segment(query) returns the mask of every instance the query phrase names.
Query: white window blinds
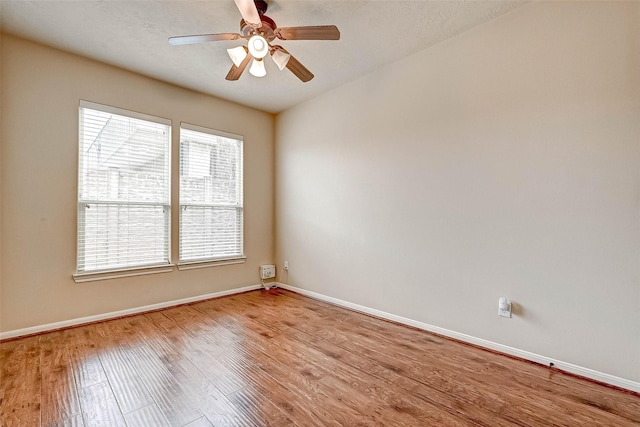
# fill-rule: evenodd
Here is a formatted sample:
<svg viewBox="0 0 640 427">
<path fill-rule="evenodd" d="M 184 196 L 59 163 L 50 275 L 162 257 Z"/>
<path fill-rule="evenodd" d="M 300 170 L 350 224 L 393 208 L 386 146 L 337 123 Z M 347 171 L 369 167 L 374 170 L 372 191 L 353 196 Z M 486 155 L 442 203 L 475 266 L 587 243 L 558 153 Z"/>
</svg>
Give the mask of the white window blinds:
<svg viewBox="0 0 640 427">
<path fill-rule="evenodd" d="M 114 108 L 82 101 L 80 105 L 79 154 L 78 229 L 78 273 L 105 271 L 170 263 L 170 144 L 171 130 L 170 121 Z"/>
<path fill-rule="evenodd" d="M 242 137 L 182 123 L 180 134 L 180 228 L 179 257 L 181 262 L 233 259 L 243 257 L 243 158 Z"/>
</svg>

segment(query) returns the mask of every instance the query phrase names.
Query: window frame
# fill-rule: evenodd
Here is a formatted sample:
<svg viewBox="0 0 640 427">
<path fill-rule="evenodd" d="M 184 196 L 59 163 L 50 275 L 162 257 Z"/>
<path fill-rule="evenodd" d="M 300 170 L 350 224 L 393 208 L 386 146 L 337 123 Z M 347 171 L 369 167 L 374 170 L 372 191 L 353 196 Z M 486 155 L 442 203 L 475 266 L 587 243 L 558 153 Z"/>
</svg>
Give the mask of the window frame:
<svg viewBox="0 0 640 427">
<path fill-rule="evenodd" d="M 76 272 L 72 276 L 76 283 L 91 281 L 158 273 L 171 272 L 175 266 L 172 262 L 172 247 L 171 243 L 172 227 L 171 215 L 172 203 L 172 161 L 171 154 L 172 150 L 173 130 L 172 121 L 168 119 L 88 101 L 80 100 L 78 111 L 78 156 L 77 170 L 78 174 L 77 183 L 76 256 Z M 80 151 L 85 147 L 82 140 L 83 118 L 82 109 L 92 110 L 162 125 L 167 127 L 167 145 L 163 149 L 165 156 L 166 176 L 168 186 L 165 200 L 161 203 L 140 201 L 100 200 L 99 196 L 95 201 L 85 198 L 81 193 L 84 168 L 82 163 L 84 154 Z M 164 240 L 166 244 L 165 261 L 146 264 L 136 264 L 100 269 L 81 269 L 80 259 L 84 241 L 81 242 L 81 235 L 84 234 L 83 228 L 87 225 L 81 221 L 89 204 L 97 204 L 125 206 L 162 206 L 165 214 L 164 219 Z"/>
<path fill-rule="evenodd" d="M 244 136 L 184 122 L 181 121 L 179 131 L 179 167 L 178 190 L 178 207 L 179 211 L 178 226 L 178 259 L 177 266 L 179 270 L 183 270 L 215 266 L 237 264 L 244 263 L 246 259 L 245 251 L 244 229 Z M 202 203 L 203 204 L 189 203 L 183 203 L 182 194 L 183 130 L 201 133 L 228 139 L 236 140 L 239 145 L 239 166 L 240 170 L 237 176 L 239 179 L 239 191 L 240 195 L 235 209 L 239 211 L 240 218 L 239 227 L 240 229 L 238 238 L 240 245 L 240 253 L 207 258 L 191 259 L 182 257 L 183 220 L 183 216 L 184 208 L 190 206 L 222 207 L 227 208 L 232 207 L 228 204 Z"/>
</svg>

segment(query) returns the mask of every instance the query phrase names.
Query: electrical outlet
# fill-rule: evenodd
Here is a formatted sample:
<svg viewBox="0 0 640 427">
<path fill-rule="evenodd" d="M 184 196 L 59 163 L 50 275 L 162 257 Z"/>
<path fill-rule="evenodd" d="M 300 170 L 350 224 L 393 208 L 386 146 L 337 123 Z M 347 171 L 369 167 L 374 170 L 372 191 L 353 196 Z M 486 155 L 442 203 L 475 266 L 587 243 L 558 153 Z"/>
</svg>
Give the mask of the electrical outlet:
<svg viewBox="0 0 640 427">
<path fill-rule="evenodd" d="M 274 278 L 276 274 L 275 269 L 275 265 L 263 265 L 261 266 L 260 267 L 260 277 L 261 279 L 265 279 Z"/>
<path fill-rule="evenodd" d="M 502 296 L 499 300 L 498 315 L 502 317 L 512 318 L 512 313 L 511 311 L 512 307 L 511 302 L 507 299 L 503 297 Z"/>
<path fill-rule="evenodd" d="M 284 261 L 283 271 L 284 269 L 284 271 L 288 271 L 289 267 L 289 265 L 288 261 Z"/>
<path fill-rule="evenodd" d="M 499 316 L 504 317 L 511 318 L 511 311 L 508 309 L 499 309 L 498 314 Z"/>
</svg>

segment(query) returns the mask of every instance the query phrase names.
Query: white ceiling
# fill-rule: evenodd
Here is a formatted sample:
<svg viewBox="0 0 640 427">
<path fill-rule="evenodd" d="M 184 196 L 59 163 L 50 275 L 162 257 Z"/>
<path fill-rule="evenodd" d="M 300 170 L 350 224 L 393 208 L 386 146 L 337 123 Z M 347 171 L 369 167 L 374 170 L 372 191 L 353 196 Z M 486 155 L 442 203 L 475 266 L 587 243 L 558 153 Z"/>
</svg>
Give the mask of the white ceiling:
<svg viewBox="0 0 640 427">
<path fill-rule="evenodd" d="M 279 112 L 345 83 L 388 63 L 393 62 L 497 17 L 525 3 L 519 0 L 439 0 L 365 0 L 270 0 L 267 14 L 281 27 L 336 24 L 342 34 L 340 41 L 283 41 L 279 43 L 316 75 L 309 83 L 303 83 L 287 70 L 280 72 L 271 60 L 266 61 L 268 75 L 264 78 L 253 77 L 246 71 L 237 82 L 226 81 L 225 77 L 231 65 L 225 49 L 242 44 L 243 40 L 216 42 L 194 45 L 170 46 L 167 41 L 169 36 L 239 31 L 240 15 L 233 0 L 37 0 L 0 0 L 0 20 L 2 31 L 91 58 L 198 91 L 274 113 Z"/>
</svg>

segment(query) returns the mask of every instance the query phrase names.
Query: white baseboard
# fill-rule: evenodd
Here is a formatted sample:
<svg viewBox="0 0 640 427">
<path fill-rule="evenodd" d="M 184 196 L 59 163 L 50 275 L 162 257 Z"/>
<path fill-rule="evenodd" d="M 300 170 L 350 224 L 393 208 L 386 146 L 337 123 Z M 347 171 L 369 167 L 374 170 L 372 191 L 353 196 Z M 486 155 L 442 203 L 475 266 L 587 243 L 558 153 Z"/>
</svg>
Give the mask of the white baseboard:
<svg viewBox="0 0 640 427">
<path fill-rule="evenodd" d="M 424 330 L 499 352 L 548 366 L 553 363 L 554 368 L 617 387 L 635 392 L 640 393 L 640 383 L 569 363 L 490 341 L 453 331 L 382 311 L 328 296 L 286 284 L 278 283 L 279 287 L 316 299 L 332 304 L 377 317 Z"/>
<path fill-rule="evenodd" d="M 2 340 L 24 336 L 65 328 L 90 323 L 152 311 L 160 309 L 224 296 L 260 289 L 263 285 L 257 284 L 239 288 L 175 300 L 122 310 L 63 321 L 31 327 L 4 332 L 0 332 L 0 340 Z"/>
<path fill-rule="evenodd" d="M 364 306 L 289 285 L 275 282 L 279 287 L 332 304 L 377 317 L 414 327 L 492 350 L 535 362 L 547 366 L 553 363 L 555 368 L 577 375 L 628 390 L 640 393 L 640 383 L 569 363 L 468 335 Z M 4 332 L 0 332 L 0 340 L 14 338 L 85 324 L 141 313 L 204 300 L 260 289 L 263 285 L 257 284 L 239 288 L 186 298 L 90 316 Z"/>
</svg>

